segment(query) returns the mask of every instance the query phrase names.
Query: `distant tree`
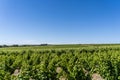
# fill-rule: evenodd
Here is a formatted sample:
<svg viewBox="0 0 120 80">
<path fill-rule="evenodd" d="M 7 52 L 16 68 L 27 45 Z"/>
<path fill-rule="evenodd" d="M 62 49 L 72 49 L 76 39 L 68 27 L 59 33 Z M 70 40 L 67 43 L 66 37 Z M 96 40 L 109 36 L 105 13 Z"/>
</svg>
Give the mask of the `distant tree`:
<svg viewBox="0 0 120 80">
<path fill-rule="evenodd" d="M 19 45 L 15 44 L 16 45 L 12 45 L 12 47 L 19 47 Z"/>
<path fill-rule="evenodd" d="M 49 44 L 41 44 L 41 46 L 47 46 Z"/>
<path fill-rule="evenodd" d="M 0 48 L 2 48 L 2 45 L 0 45 Z"/>
<path fill-rule="evenodd" d="M 7 45 L 3 45 L 3 47 L 9 47 Z"/>
</svg>

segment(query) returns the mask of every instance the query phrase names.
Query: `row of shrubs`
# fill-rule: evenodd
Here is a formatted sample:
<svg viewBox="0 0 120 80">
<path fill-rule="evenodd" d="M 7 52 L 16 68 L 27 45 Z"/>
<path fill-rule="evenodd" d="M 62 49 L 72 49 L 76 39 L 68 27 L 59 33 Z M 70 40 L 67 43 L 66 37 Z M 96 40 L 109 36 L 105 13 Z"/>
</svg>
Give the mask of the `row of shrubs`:
<svg viewBox="0 0 120 80">
<path fill-rule="evenodd" d="M 12 52 L 0 52 L 0 80 L 41 80 L 63 80 L 61 79 L 68 80 L 90 80 L 94 78 L 93 75 L 94 74 L 98 74 L 102 79 L 111 80 L 120 80 L 120 49 L 118 48 L 113 49 L 111 48 L 102 48 L 98 49 L 79 49 L 81 50 L 76 49 L 72 49 L 54 50 L 35 51 L 29 50 L 30 51 Z"/>
</svg>

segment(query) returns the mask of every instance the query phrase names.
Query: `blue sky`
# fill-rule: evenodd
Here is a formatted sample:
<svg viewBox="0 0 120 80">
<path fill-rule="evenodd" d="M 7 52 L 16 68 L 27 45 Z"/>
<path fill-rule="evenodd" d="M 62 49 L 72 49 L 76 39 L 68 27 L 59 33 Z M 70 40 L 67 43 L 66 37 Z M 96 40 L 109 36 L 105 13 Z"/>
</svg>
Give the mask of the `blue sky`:
<svg viewBox="0 0 120 80">
<path fill-rule="evenodd" d="M 0 44 L 35 44 L 46 43 L 55 44 L 84 43 L 120 43 L 120 36 L 119 38 L 120 32 L 120 0 L 0 0 Z"/>
</svg>

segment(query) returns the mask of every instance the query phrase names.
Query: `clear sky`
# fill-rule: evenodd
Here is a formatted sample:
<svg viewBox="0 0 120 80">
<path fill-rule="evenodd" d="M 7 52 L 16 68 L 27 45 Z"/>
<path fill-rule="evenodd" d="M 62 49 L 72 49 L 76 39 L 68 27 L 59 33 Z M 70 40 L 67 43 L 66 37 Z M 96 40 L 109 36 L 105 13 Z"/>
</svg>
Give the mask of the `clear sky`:
<svg viewBox="0 0 120 80">
<path fill-rule="evenodd" d="M 120 43 L 120 0 L 0 0 L 0 44 L 36 44 L 45 43 L 60 44 L 67 43 L 65 44 L 72 43 Z"/>
</svg>

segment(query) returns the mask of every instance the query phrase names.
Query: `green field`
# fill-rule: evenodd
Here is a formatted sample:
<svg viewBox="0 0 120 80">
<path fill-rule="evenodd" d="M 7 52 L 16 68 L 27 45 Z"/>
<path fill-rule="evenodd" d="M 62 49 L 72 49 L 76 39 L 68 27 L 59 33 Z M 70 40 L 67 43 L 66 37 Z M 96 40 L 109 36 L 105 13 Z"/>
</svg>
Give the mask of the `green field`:
<svg viewBox="0 0 120 80">
<path fill-rule="evenodd" d="M 98 80 L 120 80 L 120 45 L 118 44 L 78 44 L 74 45 L 56 45 L 40 46 L 36 46 L 16 47 L 6 47 L 0 48 L 0 80 Z"/>
</svg>

